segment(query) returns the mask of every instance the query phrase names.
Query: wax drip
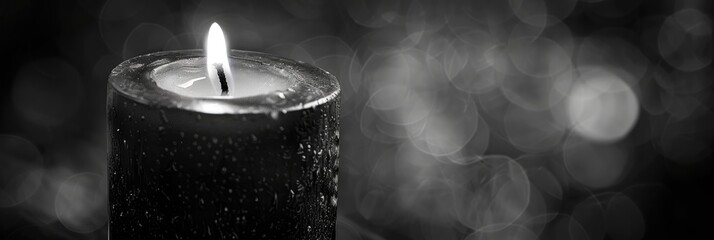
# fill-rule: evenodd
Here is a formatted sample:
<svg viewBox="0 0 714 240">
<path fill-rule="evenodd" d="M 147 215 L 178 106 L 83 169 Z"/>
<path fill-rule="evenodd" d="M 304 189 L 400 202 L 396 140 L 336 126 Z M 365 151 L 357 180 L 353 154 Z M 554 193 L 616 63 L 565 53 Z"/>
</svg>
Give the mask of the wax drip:
<svg viewBox="0 0 714 240">
<path fill-rule="evenodd" d="M 221 87 L 221 95 L 224 96 L 228 95 L 228 91 L 229 91 L 227 82 L 224 70 L 222 64 L 218 63 L 216 63 L 212 65 L 216 68 L 220 83 Z"/>
</svg>

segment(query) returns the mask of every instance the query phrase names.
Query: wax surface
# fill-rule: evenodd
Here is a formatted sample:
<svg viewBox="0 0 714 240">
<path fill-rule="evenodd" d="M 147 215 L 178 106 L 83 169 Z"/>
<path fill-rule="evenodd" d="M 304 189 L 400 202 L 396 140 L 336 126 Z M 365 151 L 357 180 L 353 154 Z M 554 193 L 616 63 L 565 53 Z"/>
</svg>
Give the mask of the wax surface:
<svg viewBox="0 0 714 240">
<path fill-rule="evenodd" d="M 334 239 L 337 198 L 339 136 L 336 116 L 338 111 L 337 101 L 312 108 L 280 114 L 275 118 L 268 114 L 217 115 L 159 108 L 137 103 L 112 91 L 109 105 L 109 124 L 112 131 L 109 163 L 110 203 L 110 235 L 116 239 Z"/>
<path fill-rule="evenodd" d="M 207 76 L 205 64 L 206 58 L 190 58 L 169 63 L 158 67 L 151 72 L 151 77 L 159 87 L 178 94 L 191 97 L 220 97 L 220 91 L 213 82 Z M 273 68 L 267 68 L 264 66 L 233 60 L 230 65 L 233 78 L 228 80 L 233 82 L 234 89 L 229 89 L 228 97 L 236 98 L 253 96 L 283 91 L 287 91 L 290 86 L 289 78 L 292 77 L 288 72 Z"/>
<path fill-rule="evenodd" d="M 232 50 L 229 59 L 236 83 L 235 89 L 230 91 L 233 96 L 220 96 L 220 87 L 211 87 L 205 76 L 205 65 L 201 59 L 205 59 L 201 50 L 188 50 L 154 53 L 140 56 L 127 60 L 115 68 L 110 76 L 109 88 L 142 103 L 207 113 L 224 114 L 282 112 L 303 109 L 318 105 L 336 98 L 340 92 L 339 85 L 334 76 L 316 67 L 290 60 L 261 53 Z"/>
<path fill-rule="evenodd" d="M 267 71 L 248 72 L 245 76 L 254 76 L 276 71 L 285 73 L 285 78 L 276 77 L 273 84 L 267 77 L 253 83 L 264 86 L 252 96 L 222 98 L 208 97 L 190 97 L 158 87 L 157 83 L 193 77 L 189 75 L 176 77 L 165 66 L 176 67 L 186 63 L 181 60 L 196 59 L 200 52 L 191 51 L 152 54 L 128 60 L 115 68 L 110 78 L 107 103 L 108 127 L 110 138 L 108 165 L 110 217 L 109 226 L 109 239 L 335 239 L 339 153 L 339 88 L 335 78 L 323 71 L 301 63 L 257 53 L 240 53 L 237 61 L 261 67 Z M 167 77 L 159 81 L 155 77 Z"/>
</svg>

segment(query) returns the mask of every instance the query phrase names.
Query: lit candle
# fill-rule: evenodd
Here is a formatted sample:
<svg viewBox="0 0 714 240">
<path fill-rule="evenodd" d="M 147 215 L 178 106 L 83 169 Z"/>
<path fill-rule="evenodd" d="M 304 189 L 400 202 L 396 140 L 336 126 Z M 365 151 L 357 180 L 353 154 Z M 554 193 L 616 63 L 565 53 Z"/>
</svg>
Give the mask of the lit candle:
<svg viewBox="0 0 714 240">
<path fill-rule="evenodd" d="M 110 139 L 108 164 L 110 215 L 109 234 L 112 239 L 334 239 L 336 218 L 339 144 L 338 120 L 340 91 L 336 78 L 321 69 L 302 63 L 261 53 L 228 50 L 220 27 L 215 23 L 209 31 L 205 57 L 203 51 L 195 50 L 152 53 L 127 60 L 113 70 L 109 79 L 107 108 Z"/>
</svg>

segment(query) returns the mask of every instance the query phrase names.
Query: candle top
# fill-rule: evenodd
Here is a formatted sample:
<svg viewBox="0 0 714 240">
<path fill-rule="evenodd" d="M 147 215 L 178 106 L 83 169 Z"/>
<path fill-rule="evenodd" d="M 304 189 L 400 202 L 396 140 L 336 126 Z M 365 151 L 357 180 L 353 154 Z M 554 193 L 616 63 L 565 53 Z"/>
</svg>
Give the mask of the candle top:
<svg viewBox="0 0 714 240">
<path fill-rule="evenodd" d="M 217 88 L 218 79 L 211 79 L 208 69 L 212 66 L 204 67 L 205 58 L 188 58 L 172 62 L 158 67 L 152 70 L 149 77 L 161 88 L 178 94 L 190 97 L 209 98 L 229 98 L 248 97 L 268 93 L 274 91 L 289 90 L 290 74 L 284 70 L 266 66 L 259 63 L 248 61 L 228 60 L 222 67 L 224 74 L 231 73 L 225 80 L 230 90 L 223 93 L 216 91 L 221 89 L 220 84 Z"/>
<path fill-rule="evenodd" d="M 207 76 L 206 58 L 203 50 L 185 50 L 154 53 L 140 56 L 127 60 L 113 69 L 109 79 L 109 86 L 120 93 L 139 102 L 169 108 L 178 108 L 202 113 L 221 114 L 264 113 L 279 111 L 284 112 L 313 107 L 334 99 L 340 94 L 339 85 L 335 77 L 323 70 L 307 64 L 267 54 L 254 52 L 231 50 L 227 57 L 226 71 L 232 72 L 232 76 L 229 80 L 234 88 L 226 95 L 216 94 L 216 88 Z"/>
</svg>

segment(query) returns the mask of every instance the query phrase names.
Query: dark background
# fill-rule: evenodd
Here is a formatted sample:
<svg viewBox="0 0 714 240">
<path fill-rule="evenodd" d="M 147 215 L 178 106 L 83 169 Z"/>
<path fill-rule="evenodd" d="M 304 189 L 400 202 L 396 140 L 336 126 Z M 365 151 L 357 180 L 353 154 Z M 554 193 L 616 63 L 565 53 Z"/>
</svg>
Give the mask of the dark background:
<svg viewBox="0 0 714 240">
<path fill-rule="evenodd" d="M 582 0 L 380 1 L 361 0 L 265 1 L 13 1 L 0 1 L 0 44 L 3 56 L 0 95 L 0 239 L 106 239 L 106 153 L 105 104 L 107 77 L 112 68 L 127 58 L 161 50 L 201 48 L 209 25 L 215 21 L 222 25 L 232 48 L 267 52 L 312 63 L 328 70 L 340 79 L 343 91 L 341 165 L 338 239 L 531 239 L 539 235 L 544 239 L 681 239 L 712 235 L 712 135 L 714 131 L 711 86 L 712 34 L 711 1 Z M 595 116 L 595 122 L 577 122 L 579 110 Z"/>
</svg>

